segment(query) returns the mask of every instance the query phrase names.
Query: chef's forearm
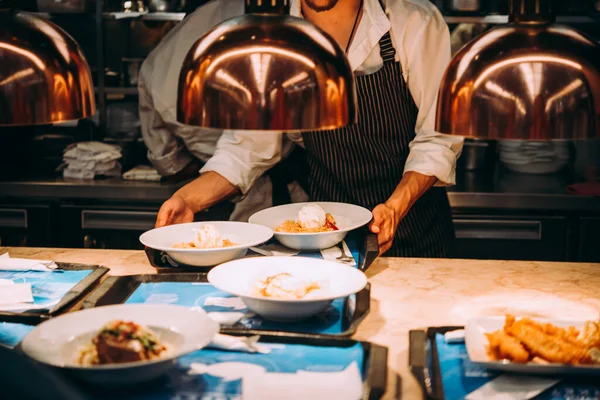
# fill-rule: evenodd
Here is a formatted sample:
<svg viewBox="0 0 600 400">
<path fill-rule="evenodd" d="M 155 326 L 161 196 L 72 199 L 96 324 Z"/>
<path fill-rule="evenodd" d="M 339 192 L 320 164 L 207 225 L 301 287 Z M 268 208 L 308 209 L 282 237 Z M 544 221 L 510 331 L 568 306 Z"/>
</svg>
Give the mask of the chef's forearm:
<svg viewBox="0 0 600 400">
<path fill-rule="evenodd" d="M 204 210 L 232 196 L 240 193 L 239 189 L 222 176 L 215 172 L 209 171 L 187 184 L 180 189 L 173 195 L 182 198 L 188 205 L 194 213 Z"/>
<path fill-rule="evenodd" d="M 434 176 L 430 176 L 412 171 L 408 171 L 404 175 L 397 187 L 386 203 L 386 204 L 395 210 L 400 221 L 405 216 L 408 211 L 420 197 L 436 183 L 438 179 Z"/>
</svg>

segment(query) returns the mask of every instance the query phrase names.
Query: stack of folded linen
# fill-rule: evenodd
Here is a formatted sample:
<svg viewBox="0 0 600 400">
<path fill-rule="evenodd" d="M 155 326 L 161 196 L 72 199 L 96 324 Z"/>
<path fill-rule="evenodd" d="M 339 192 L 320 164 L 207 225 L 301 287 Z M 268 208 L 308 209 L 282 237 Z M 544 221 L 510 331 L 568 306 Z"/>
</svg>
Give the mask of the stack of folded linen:
<svg viewBox="0 0 600 400">
<path fill-rule="evenodd" d="M 149 166 L 143 165 L 139 165 L 129 170 L 122 175 L 125 180 L 132 180 L 155 181 L 161 181 L 161 175 L 153 168 Z"/>
<path fill-rule="evenodd" d="M 121 176 L 121 166 L 118 161 L 122 156 L 121 149 L 119 146 L 98 142 L 79 142 L 66 148 L 62 158 L 67 167 L 63 171 L 64 178 L 87 179 L 93 179 L 97 176 L 112 176 L 117 177 Z"/>
</svg>

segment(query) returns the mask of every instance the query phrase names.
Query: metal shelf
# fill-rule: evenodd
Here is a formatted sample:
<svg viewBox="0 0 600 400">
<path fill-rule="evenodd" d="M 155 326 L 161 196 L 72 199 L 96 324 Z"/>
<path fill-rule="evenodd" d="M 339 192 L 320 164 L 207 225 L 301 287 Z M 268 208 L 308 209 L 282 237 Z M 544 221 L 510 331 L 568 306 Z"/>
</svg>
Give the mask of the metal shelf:
<svg viewBox="0 0 600 400">
<path fill-rule="evenodd" d="M 104 93 L 107 94 L 130 95 L 138 95 L 138 89 L 135 87 L 104 87 Z M 95 90 L 97 92 L 100 90 L 96 87 Z"/>
<path fill-rule="evenodd" d="M 186 13 L 162 12 L 143 13 L 137 12 L 108 12 L 102 14 L 105 19 L 117 20 L 138 19 L 154 21 L 182 21 L 185 17 Z"/>
<path fill-rule="evenodd" d="M 486 16 L 444 16 L 445 21 L 450 24 L 469 23 L 494 24 L 504 24 L 508 23 L 508 15 L 488 15 Z M 595 22 L 594 18 L 587 16 L 557 16 L 557 22 L 560 23 L 570 24 L 575 23 L 593 23 Z"/>
</svg>

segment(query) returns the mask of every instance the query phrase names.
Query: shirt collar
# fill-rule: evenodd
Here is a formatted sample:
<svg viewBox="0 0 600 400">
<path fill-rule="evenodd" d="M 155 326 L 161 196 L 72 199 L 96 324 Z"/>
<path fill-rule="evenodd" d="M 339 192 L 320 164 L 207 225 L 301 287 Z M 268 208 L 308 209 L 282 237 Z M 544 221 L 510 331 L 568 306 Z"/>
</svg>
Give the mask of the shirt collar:
<svg viewBox="0 0 600 400">
<path fill-rule="evenodd" d="M 380 3 L 379 0 L 364 0 L 363 16 L 356 30 L 354 39 L 351 45 L 347 56 L 352 69 L 356 71 L 365 61 L 371 53 L 378 45 L 379 41 L 384 34 L 390 30 L 391 23 Z M 301 0 L 291 0 L 290 7 L 290 15 L 296 17 L 302 18 L 301 5 Z"/>
</svg>

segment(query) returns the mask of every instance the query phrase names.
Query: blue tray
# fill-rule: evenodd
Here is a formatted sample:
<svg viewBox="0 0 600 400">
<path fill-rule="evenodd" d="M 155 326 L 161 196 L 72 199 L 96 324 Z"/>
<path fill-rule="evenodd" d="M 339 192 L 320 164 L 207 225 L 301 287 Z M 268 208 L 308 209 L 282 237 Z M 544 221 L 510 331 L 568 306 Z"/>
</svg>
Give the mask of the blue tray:
<svg viewBox="0 0 600 400">
<path fill-rule="evenodd" d="M 346 236 L 345 241 L 352 254 L 359 269 L 365 271 L 372 263 L 378 255 L 379 249 L 376 235 L 361 228 L 351 232 Z M 159 272 L 191 272 L 206 271 L 213 267 L 196 267 L 179 264 L 170 258 L 166 253 L 152 248 L 146 247 L 145 251 L 151 265 Z M 318 258 L 323 258 L 320 252 L 317 251 L 313 252 L 301 252 L 295 256 Z M 249 251 L 250 255 L 256 256 L 256 253 Z M 274 239 L 270 242 L 276 243 Z"/>
<path fill-rule="evenodd" d="M 33 308 L 29 310 L 15 312 L 9 311 L 0 311 L 0 322 L 11 322 L 35 325 L 53 316 L 60 314 L 85 294 L 108 272 L 107 268 L 94 265 L 63 263 L 57 263 L 57 269 L 51 272 L 39 271 L 0 271 L 0 278 L 13 280 L 18 283 L 31 283 L 34 300 L 34 304 L 40 308 Z M 48 307 L 39 307 L 44 305 Z"/>
<path fill-rule="evenodd" d="M 412 372 L 421 384 L 427 399 L 447 400 L 463 399 L 469 394 L 501 374 L 484 369 L 470 362 L 464 343 L 454 344 L 447 344 L 444 339 L 444 333 L 452 330 L 463 329 L 463 327 L 440 327 L 438 328 L 430 328 L 426 331 L 410 331 L 410 358 L 409 362 Z M 569 399 L 588 400 L 600 398 L 600 383 L 594 378 L 569 378 L 563 380 L 551 388 L 537 396 L 535 400 L 550 400 Z"/>
<path fill-rule="evenodd" d="M 178 399 L 197 399 L 242 400 L 242 379 L 228 380 L 206 373 L 198 375 L 192 375 L 188 373 L 191 363 L 198 363 L 206 365 L 236 362 L 253 364 L 265 368 L 267 372 L 294 373 L 300 370 L 315 372 L 339 372 L 356 362 L 361 374 L 366 393 L 364 393 L 366 399 L 380 399 L 385 391 L 387 363 L 387 349 L 370 343 L 339 339 L 315 339 L 262 336 L 259 342 L 276 344 L 272 348 L 270 354 L 252 354 L 205 349 L 180 358 L 174 370 L 156 381 L 129 389 L 120 389 L 118 393 L 108 391 L 102 392 L 94 386 L 93 391 L 97 399 L 120 399 L 125 400 L 142 399 L 147 400 Z"/>
<path fill-rule="evenodd" d="M 347 337 L 352 335 L 369 311 L 370 305 L 370 285 L 355 295 L 335 300 L 327 310 L 312 318 L 301 322 L 292 323 L 276 322 L 265 320 L 249 312 L 246 308 L 238 309 L 215 306 L 204 306 L 207 297 L 230 298 L 236 297 L 219 290 L 207 282 L 205 273 L 172 273 L 164 274 L 109 277 L 91 294 L 84 300 L 83 307 L 88 308 L 111 304 L 134 303 L 175 304 L 191 307 L 199 307 L 208 312 L 233 312 L 242 313 L 246 315 L 232 325 L 222 325 L 221 330 L 224 333 L 280 334 L 316 337 Z"/>
</svg>

